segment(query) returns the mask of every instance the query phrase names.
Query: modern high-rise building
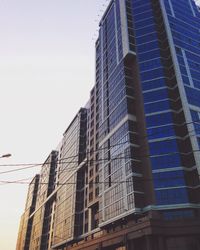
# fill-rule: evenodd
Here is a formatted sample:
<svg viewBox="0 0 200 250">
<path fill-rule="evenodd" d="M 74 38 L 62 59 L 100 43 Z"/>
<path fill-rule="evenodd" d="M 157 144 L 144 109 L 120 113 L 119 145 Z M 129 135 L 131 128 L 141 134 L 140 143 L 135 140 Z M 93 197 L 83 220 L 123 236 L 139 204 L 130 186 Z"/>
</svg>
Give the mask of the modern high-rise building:
<svg viewBox="0 0 200 250">
<path fill-rule="evenodd" d="M 84 191 L 84 177 L 86 169 L 86 165 L 85 161 L 86 155 L 86 146 L 87 124 L 87 109 L 81 108 L 71 123 L 66 130 L 63 136 L 63 139 L 61 143 L 60 151 L 58 160 L 59 164 L 57 176 L 56 202 L 55 213 L 54 218 L 55 216 L 54 225 L 52 238 L 52 245 L 59 247 L 66 243 L 66 241 L 73 241 L 79 235 L 83 234 L 83 213 Z"/>
<path fill-rule="evenodd" d="M 50 245 L 49 247 L 51 237 L 51 233 L 53 221 L 53 211 L 55 204 L 55 197 L 56 196 L 52 195 L 55 189 L 56 176 L 57 172 L 57 163 L 58 151 L 52 151 L 44 163 L 41 168 L 39 184 L 38 187 L 36 204 L 35 209 L 32 213 L 29 218 L 32 218 L 32 226 L 30 240 L 30 244 L 28 249 L 49 249 Z"/>
<path fill-rule="evenodd" d="M 17 250 L 47 250 L 51 249 L 64 250 L 70 249 L 83 250 L 200 250 L 200 10 L 193 0 L 111 0 L 109 5 L 100 22 L 99 36 L 96 42 L 96 82 L 90 94 L 90 99 L 86 107 L 80 110 L 64 134 L 63 139 L 58 150 L 57 167 L 53 194 L 45 195 L 41 208 L 53 198 L 54 206 L 51 210 L 51 226 L 41 218 L 41 223 L 50 229 L 45 245 L 33 245 L 31 237 L 30 248 L 17 247 Z M 43 238 L 45 234 L 41 229 L 36 239 Z M 31 216 L 37 216 L 37 204 L 35 212 Z"/>
</svg>

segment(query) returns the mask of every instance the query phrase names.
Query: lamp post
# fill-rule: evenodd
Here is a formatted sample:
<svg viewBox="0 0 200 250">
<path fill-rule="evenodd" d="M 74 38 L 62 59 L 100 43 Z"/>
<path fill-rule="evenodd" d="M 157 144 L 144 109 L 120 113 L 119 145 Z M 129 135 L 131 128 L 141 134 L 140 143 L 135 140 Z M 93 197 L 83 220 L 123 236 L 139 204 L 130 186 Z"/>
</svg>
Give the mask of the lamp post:
<svg viewBox="0 0 200 250">
<path fill-rule="evenodd" d="M 11 154 L 7 153 L 9 154 L 5 154 L 1 156 L 0 157 L 1 158 L 6 158 L 11 157 Z"/>
</svg>

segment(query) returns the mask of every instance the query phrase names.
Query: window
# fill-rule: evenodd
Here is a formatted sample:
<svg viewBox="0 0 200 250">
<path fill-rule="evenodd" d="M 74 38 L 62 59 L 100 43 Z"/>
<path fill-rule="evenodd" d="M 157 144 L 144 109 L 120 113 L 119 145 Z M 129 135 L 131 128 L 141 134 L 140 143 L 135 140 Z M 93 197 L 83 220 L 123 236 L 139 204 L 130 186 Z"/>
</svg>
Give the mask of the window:
<svg viewBox="0 0 200 250">
<path fill-rule="evenodd" d="M 168 92 L 166 88 L 161 89 L 148 92 L 143 94 L 144 98 L 144 103 L 153 102 L 160 100 L 167 99 L 168 97 Z"/>
<path fill-rule="evenodd" d="M 172 187 L 185 186 L 184 172 L 182 171 L 173 171 L 169 172 L 165 172 L 155 173 L 153 175 L 154 180 L 154 184 L 155 188 L 161 188 Z"/>
<path fill-rule="evenodd" d="M 168 124 L 173 123 L 172 116 L 171 112 L 168 112 L 166 113 L 155 115 L 150 116 L 146 117 L 146 119 L 147 127 L 151 127 L 164 125 Z"/>
<path fill-rule="evenodd" d="M 93 169 L 91 169 L 89 173 L 90 177 L 94 176 L 93 175 Z"/>
<path fill-rule="evenodd" d="M 169 153 L 174 152 L 172 153 L 178 152 L 178 149 L 176 140 L 173 139 L 173 140 L 154 142 L 153 143 L 149 143 L 150 151 L 150 155 L 168 154 Z"/>
<path fill-rule="evenodd" d="M 174 210 L 176 211 L 172 210 L 174 211 L 164 211 L 163 214 L 165 219 L 168 220 L 181 219 L 185 218 L 189 218 L 194 217 L 194 212 L 191 210 Z"/>
<path fill-rule="evenodd" d="M 175 189 L 158 190 L 157 189 L 156 194 L 157 204 L 160 205 L 176 204 L 187 203 L 188 203 L 188 194 L 186 188 L 173 188 Z"/>
<path fill-rule="evenodd" d="M 145 113 L 148 113 L 146 114 L 160 111 L 168 110 L 170 109 L 170 105 L 168 100 L 164 100 L 166 101 L 160 101 L 158 102 L 145 104 Z"/>
<path fill-rule="evenodd" d="M 89 195 L 89 201 L 92 201 L 93 197 L 93 192 L 90 192 Z"/>
<path fill-rule="evenodd" d="M 176 167 L 180 167 L 181 165 L 180 155 L 177 153 L 178 154 L 165 155 L 153 157 L 151 157 L 151 161 L 152 169 L 154 170 L 159 169 L 163 169 Z"/>
</svg>

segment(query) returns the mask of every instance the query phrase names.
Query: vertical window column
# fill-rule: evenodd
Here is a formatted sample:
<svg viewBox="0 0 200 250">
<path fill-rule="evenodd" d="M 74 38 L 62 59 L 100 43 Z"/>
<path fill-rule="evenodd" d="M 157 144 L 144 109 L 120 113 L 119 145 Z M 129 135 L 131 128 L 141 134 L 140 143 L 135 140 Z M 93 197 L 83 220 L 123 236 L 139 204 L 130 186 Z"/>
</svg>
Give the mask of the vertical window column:
<svg viewBox="0 0 200 250">
<path fill-rule="evenodd" d="M 195 18 L 196 16 L 196 14 L 194 9 L 194 5 L 192 4 L 195 4 L 190 1 L 192 0 L 188 0 L 192 13 Z"/>
<path fill-rule="evenodd" d="M 173 7 L 171 0 L 168 0 L 169 6 L 173 17 L 175 17 L 175 13 Z"/>
<path fill-rule="evenodd" d="M 191 86 L 194 87 L 194 85 L 190 70 L 190 69 L 186 55 L 185 50 L 181 49 L 182 51 L 183 58 L 186 68 L 186 70 L 189 80 Z"/>
</svg>

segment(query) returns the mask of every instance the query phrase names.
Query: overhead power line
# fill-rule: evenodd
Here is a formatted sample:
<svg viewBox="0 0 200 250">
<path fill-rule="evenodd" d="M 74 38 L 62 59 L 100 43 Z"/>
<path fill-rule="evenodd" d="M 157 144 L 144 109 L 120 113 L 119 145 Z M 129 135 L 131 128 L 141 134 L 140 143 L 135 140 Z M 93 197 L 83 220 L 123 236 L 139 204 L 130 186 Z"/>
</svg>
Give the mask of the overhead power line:
<svg viewBox="0 0 200 250">
<path fill-rule="evenodd" d="M 0 174 L 4 174 L 14 172 L 28 169 L 36 167 L 35 165 L 30 165 L 32 166 L 22 167 L 24 168 L 13 169 L 5 171 L 0 172 Z"/>
<path fill-rule="evenodd" d="M 57 164 L 60 164 L 65 163 L 67 162 L 63 162 L 63 160 L 67 160 L 73 158 L 75 158 L 82 154 L 84 154 L 89 155 L 87 154 L 98 152 L 102 150 L 109 149 L 110 149 L 117 146 L 127 143 L 131 143 L 130 141 L 126 141 L 126 142 L 119 143 L 112 145 L 111 145 L 107 147 L 102 147 L 96 150 L 86 151 L 80 151 L 79 154 L 63 158 L 57 160 Z M 28 163 L 10 164 L 0 164 L 0 167 L 6 167 L 17 166 L 15 167 L 22 166 L 32 166 L 34 165 L 35 167 L 40 166 L 47 164 L 51 164 L 50 162 L 48 163 L 42 162 L 44 163 Z M 137 134 L 137 138 L 147 138 L 153 135 L 159 134 L 163 131 L 170 130 L 168 129 L 170 128 L 163 128 L 163 130 L 162 129 L 157 132 L 150 134 L 147 136 L 138 136 Z M 198 134 L 189 134 L 195 132 L 200 132 L 200 129 L 194 129 L 196 130 L 188 131 L 190 132 L 186 135 L 193 136 L 197 136 L 198 138 Z M 195 121 L 187 123 L 183 123 L 183 124 L 179 126 L 182 126 L 188 124 L 188 125 L 194 123 L 200 122 L 200 119 Z M 166 137 L 168 138 L 161 140 L 163 141 L 167 141 L 171 140 L 170 136 Z M 156 139 L 158 139 L 157 137 Z M 200 134 L 199 135 L 200 137 Z"/>
<path fill-rule="evenodd" d="M 151 157 L 162 156 L 169 156 L 178 154 L 183 155 L 188 155 L 192 153 L 200 152 L 200 150 L 191 150 L 193 151 L 185 152 L 185 153 L 178 151 L 167 153 L 156 155 L 137 155 L 138 160 Z M 133 160 L 135 159 L 134 156 L 126 156 L 122 157 L 107 158 L 95 160 L 88 160 L 84 162 L 86 163 L 90 163 L 88 162 L 93 163 L 106 162 L 111 162 L 115 160 L 123 160 L 128 159 Z M 14 172 L 16 172 L 24 170 L 41 166 L 42 165 L 32 165 L 30 166 L 24 167 L 16 169 L 14 169 L 6 171 L 0 172 L 0 175 L 3 174 Z M 68 168 L 67 169 L 65 165 L 65 169 L 66 168 L 64 171 L 72 171 L 77 169 L 77 166 L 73 167 L 70 167 Z M 78 161 L 67 161 L 69 162 L 64 162 L 58 164 L 70 164 L 74 163 L 78 164 Z M 60 170 L 61 172 L 64 170 Z"/>
<path fill-rule="evenodd" d="M 148 178 L 144 178 L 139 176 L 132 176 L 127 178 L 138 178 L 138 181 L 143 182 L 149 181 L 153 181 L 160 180 L 160 181 L 167 180 L 171 180 L 184 179 L 185 181 L 185 177 L 183 176 L 165 177 Z M 133 180 L 109 181 L 105 181 L 91 182 L 91 185 L 108 184 L 116 184 L 129 183 L 133 183 L 134 185 L 134 180 L 132 179 Z M 7 184 L 29 184 L 33 185 L 36 183 L 25 182 L 29 179 L 21 179 L 23 180 L 9 181 L 3 180 L 2 182 L 0 179 L 0 183 Z M 61 186 L 70 185 L 74 185 L 80 182 L 81 183 L 83 183 L 87 185 L 90 185 L 90 183 L 85 183 L 87 182 L 77 180 L 76 182 L 66 182 L 62 183 L 56 182 L 52 184 L 55 186 Z M 46 182 L 41 182 L 38 184 L 45 185 L 50 185 L 50 183 Z M 198 176 L 200 176 L 199 174 Z"/>
<path fill-rule="evenodd" d="M 52 164 L 52 162 L 44 162 L 46 163 L 30 164 L 14 164 L 8 165 L 10 164 L 4 165 L 0 165 L 1 166 L 23 166 L 22 168 L 7 170 L 9 171 L 4 171 L 0 172 L 0 175 L 24 170 L 28 169 L 47 165 Z M 107 158 L 92 160 L 87 159 L 86 163 L 109 162 L 107 163 L 117 160 L 127 159 L 134 160 L 134 156 L 126 156 L 122 157 L 118 157 L 110 158 L 112 157 Z M 59 165 L 67 164 L 71 164 L 73 163 L 78 164 L 78 160 L 74 161 L 72 160 L 68 161 L 64 161 L 67 160 L 76 158 L 80 155 L 78 154 L 76 155 L 67 157 L 60 159 L 56 162 Z M 90 151 L 92 152 L 99 151 L 107 149 L 109 150 L 120 145 L 130 143 L 131 145 L 130 141 L 125 141 L 127 142 L 116 143 L 118 144 L 107 146 L 109 147 L 102 147 L 97 150 Z M 161 154 L 158 156 L 166 155 L 183 154 L 188 155 L 192 153 L 199 152 L 200 150 L 192 150 L 194 151 L 184 152 L 180 152 L 180 151 Z M 60 170 L 56 170 L 53 174 L 53 175 L 67 171 L 73 171 L 77 169 L 77 166 L 71 167 L 67 167 L 65 166 L 64 168 Z M 141 155 L 139 154 L 135 156 L 139 159 L 150 157 L 156 155 Z M 3 183 L 20 183 L 17 181 L 14 182 L 10 181 L 6 181 Z M 189 124 L 199 122 L 200 120 L 198 120 L 188 123 L 186 124 Z M 167 138 L 163 140 L 161 141 L 168 141 L 173 139 L 171 138 Z M 195 134 L 191 135 L 190 133 L 189 136 L 198 136 Z M 197 128 L 196 130 L 190 131 L 191 132 L 197 132 Z M 85 152 L 84 153 L 88 154 L 91 152 Z M 30 184 L 28 183 L 24 183 L 24 182 L 21 184 Z M 159 133 L 160 135 L 160 130 Z"/>
<path fill-rule="evenodd" d="M 93 160 L 86 159 L 86 163 L 95 163 L 109 161 L 107 162 L 116 160 L 129 159 L 134 160 L 136 157 L 138 160 L 142 159 L 156 156 L 155 154 L 153 155 L 149 154 L 143 155 L 138 154 L 135 156 L 113 157 Z M 16 166 L 16 167 L 20 166 L 24 166 L 24 167 L 0 172 L 0 176 L 2 174 L 12 173 L 10 172 L 16 172 L 33 168 L 52 164 L 52 162 L 45 162 L 47 163 L 33 164 L 10 164 L 0 165 L 1 166 L 11 167 Z M 70 164 L 76 164 L 80 163 L 76 160 L 77 161 L 70 160 L 72 161 L 63 161 L 65 160 L 78 157 L 80 155 L 74 155 L 76 156 L 72 156 L 64 158 L 61 159 L 56 162 L 57 165 Z M 200 152 L 200 150 L 191 150 L 193 151 L 184 152 L 178 151 L 167 153 L 157 155 L 160 156 L 166 156 L 178 154 L 183 155 L 188 155 L 192 153 Z M 132 144 L 128 141 L 122 143 L 116 144 L 112 146 L 104 148 L 100 148 L 103 149 L 109 149 L 120 145 L 129 143 Z M 77 167 L 68 167 L 67 169 L 65 165 L 65 169 L 66 168 L 64 171 L 72 171 L 77 169 Z M 161 141 L 169 141 L 173 139 L 171 138 L 169 138 L 167 139 Z M 196 134 L 192 135 L 189 136 L 196 136 Z M 59 170 L 62 171 L 64 170 Z"/>
<path fill-rule="evenodd" d="M 32 180 L 32 177 L 30 177 L 28 178 L 22 179 L 9 181 L 5 180 L 0 180 L 0 185 L 11 184 L 15 184 L 16 183 L 17 184 L 21 182 L 21 183 L 24 182 L 29 181 L 27 180 Z M 30 182 L 26 182 L 29 183 L 30 185 Z"/>
</svg>

